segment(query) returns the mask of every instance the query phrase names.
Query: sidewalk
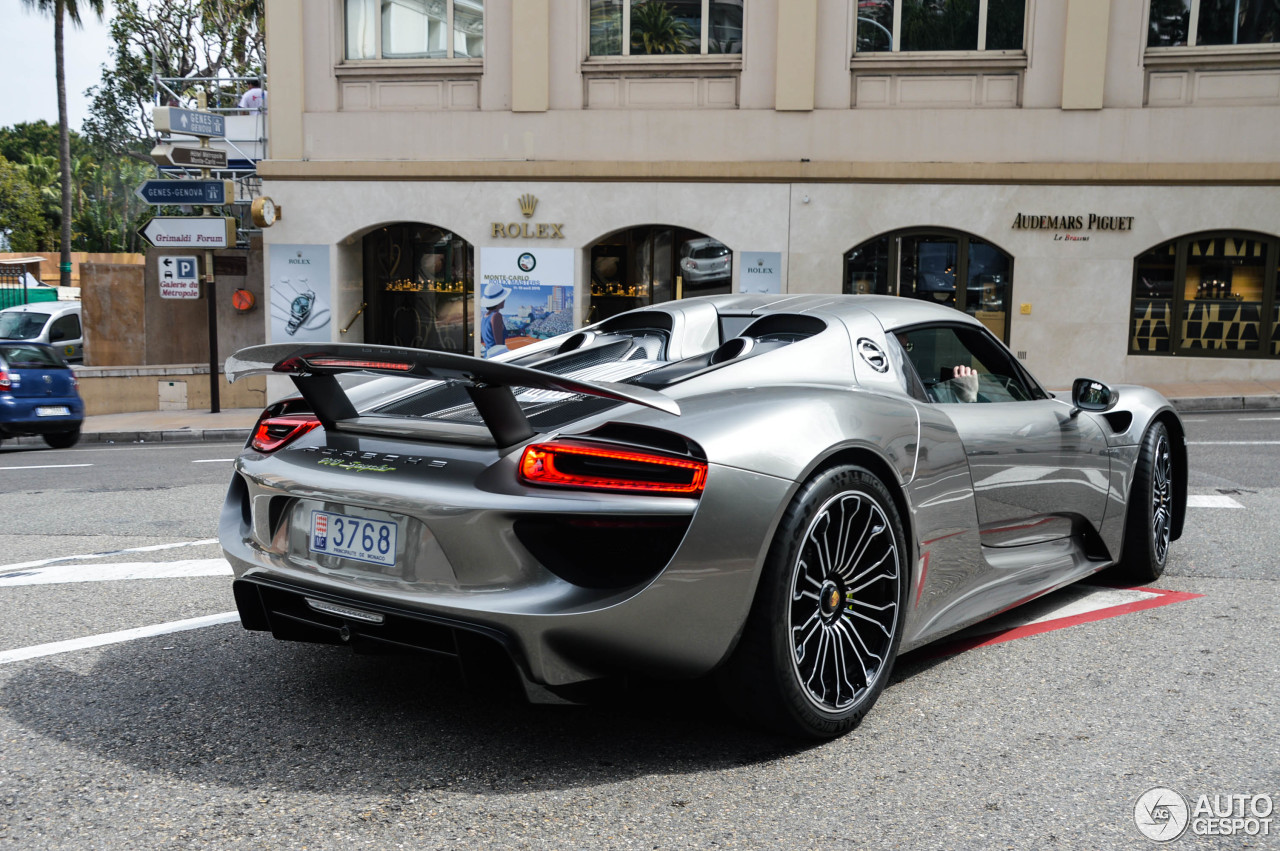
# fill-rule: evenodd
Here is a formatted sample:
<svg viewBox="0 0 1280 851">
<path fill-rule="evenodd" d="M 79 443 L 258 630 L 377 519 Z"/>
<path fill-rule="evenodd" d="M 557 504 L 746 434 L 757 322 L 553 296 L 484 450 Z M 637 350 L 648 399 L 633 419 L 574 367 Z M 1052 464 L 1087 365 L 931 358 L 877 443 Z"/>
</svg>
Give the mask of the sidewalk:
<svg viewBox="0 0 1280 851">
<path fill-rule="evenodd" d="M 216 414 L 200 410 L 158 411 L 90 416 L 85 419 L 81 442 L 112 443 L 226 441 L 245 442 L 261 411 L 255 407 L 224 410 Z M 1176 410 L 1184 413 L 1241 410 L 1280 410 L 1280 382 L 1243 381 L 1150 385 L 1171 400 Z M 40 437 L 16 439 L 21 443 L 41 441 Z M 1070 390 L 1054 390 L 1069 397 Z"/>
<path fill-rule="evenodd" d="M 100 415 L 86 417 L 82 429 L 82 442 L 115 443 L 227 441 L 245 442 L 262 411 L 258 408 L 223 409 L 217 415 L 205 410 L 157 411 Z M 41 438 L 25 438 L 36 441 Z"/>
</svg>

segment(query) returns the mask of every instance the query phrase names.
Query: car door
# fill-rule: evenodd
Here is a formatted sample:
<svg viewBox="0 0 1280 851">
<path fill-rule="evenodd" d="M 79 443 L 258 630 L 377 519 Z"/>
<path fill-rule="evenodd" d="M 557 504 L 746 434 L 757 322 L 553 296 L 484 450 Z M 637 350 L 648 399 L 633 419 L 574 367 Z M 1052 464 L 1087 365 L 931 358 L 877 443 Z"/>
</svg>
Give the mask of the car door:
<svg viewBox="0 0 1280 851">
<path fill-rule="evenodd" d="M 1081 521 L 1098 528 L 1106 508 L 1110 462 L 1102 429 L 1089 417 L 1071 417 L 1071 406 L 1046 394 L 999 341 L 983 328 L 959 323 L 916 326 L 896 331 L 896 338 L 925 388 L 928 399 L 952 421 L 963 444 L 973 482 L 982 544 L 988 547 L 1011 547 L 1063 538 L 1078 532 Z M 957 372 L 974 373 L 956 378 Z"/>
<path fill-rule="evenodd" d="M 79 316 L 74 313 L 67 313 L 53 320 L 49 331 L 50 343 L 61 352 L 65 359 L 73 361 L 83 360 L 83 348 L 82 331 Z"/>
</svg>

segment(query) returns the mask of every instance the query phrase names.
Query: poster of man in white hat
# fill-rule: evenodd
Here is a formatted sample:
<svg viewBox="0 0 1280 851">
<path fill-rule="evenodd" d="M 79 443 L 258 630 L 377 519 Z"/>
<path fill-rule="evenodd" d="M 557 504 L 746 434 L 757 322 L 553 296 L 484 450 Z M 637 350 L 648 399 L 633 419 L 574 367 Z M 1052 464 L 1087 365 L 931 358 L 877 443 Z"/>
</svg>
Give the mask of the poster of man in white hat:
<svg viewBox="0 0 1280 851">
<path fill-rule="evenodd" d="M 573 249 L 550 249 L 498 248 L 481 248 L 480 332 L 482 356 L 489 357 L 573 330 Z"/>
</svg>

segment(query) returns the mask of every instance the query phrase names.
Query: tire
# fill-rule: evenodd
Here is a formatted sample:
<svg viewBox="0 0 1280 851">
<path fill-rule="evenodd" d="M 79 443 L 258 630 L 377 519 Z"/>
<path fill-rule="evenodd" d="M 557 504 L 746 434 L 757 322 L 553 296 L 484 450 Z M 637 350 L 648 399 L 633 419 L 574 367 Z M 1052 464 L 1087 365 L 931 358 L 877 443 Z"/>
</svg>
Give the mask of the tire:
<svg viewBox="0 0 1280 851">
<path fill-rule="evenodd" d="M 81 432 L 79 428 L 72 431 L 52 433 L 47 433 L 42 435 L 43 439 L 49 447 L 56 449 L 63 449 L 72 447 L 80 440 Z"/>
<path fill-rule="evenodd" d="M 1149 427 L 1143 439 L 1130 492 L 1122 556 L 1115 572 L 1118 578 L 1128 582 L 1139 583 L 1154 581 L 1162 575 L 1166 566 L 1172 534 L 1174 502 L 1174 458 L 1167 428 L 1163 423 L 1157 422 Z"/>
<path fill-rule="evenodd" d="M 889 677 L 900 642 L 908 581 L 908 551 L 901 521 L 889 491 L 875 475 L 861 467 L 841 466 L 818 473 L 801 488 L 786 512 L 771 545 L 753 605 L 738 647 L 724 672 L 735 707 L 753 721 L 789 735 L 819 739 L 835 737 L 855 728 L 878 698 Z"/>
</svg>

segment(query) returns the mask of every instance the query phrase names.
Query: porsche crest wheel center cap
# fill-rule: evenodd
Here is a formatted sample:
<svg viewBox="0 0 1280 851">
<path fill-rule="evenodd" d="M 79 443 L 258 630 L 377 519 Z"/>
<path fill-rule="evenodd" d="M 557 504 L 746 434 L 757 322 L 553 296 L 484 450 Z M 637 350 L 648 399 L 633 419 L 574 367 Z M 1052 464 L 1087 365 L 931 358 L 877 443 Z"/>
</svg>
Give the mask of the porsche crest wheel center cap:
<svg viewBox="0 0 1280 851">
<path fill-rule="evenodd" d="M 837 583 L 831 580 L 827 580 L 823 584 L 819 593 L 820 609 L 824 618 L 831 618 L 838 612 L 841 607 L 844 595 Z"/>
</svg>

